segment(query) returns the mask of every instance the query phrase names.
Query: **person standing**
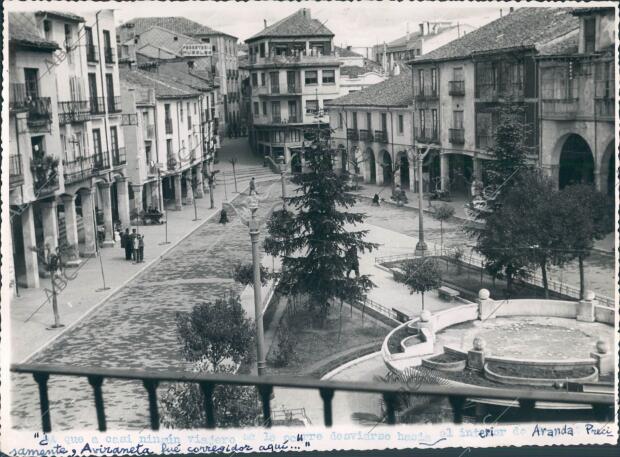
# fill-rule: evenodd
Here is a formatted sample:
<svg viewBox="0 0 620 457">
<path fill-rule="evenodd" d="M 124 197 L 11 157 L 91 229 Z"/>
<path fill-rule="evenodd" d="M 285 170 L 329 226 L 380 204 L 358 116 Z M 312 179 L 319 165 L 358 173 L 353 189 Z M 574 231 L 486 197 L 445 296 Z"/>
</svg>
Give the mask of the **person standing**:
<svg viewBox="0 0 620 457">
<path fill-rule="evenodd" d="M 249 184 L 249 194 L 251 195 L 254 194 L 252 193 L 257 194 L 256 190 L 256 186 L 255 179 L 253 176 Z"/>
<path fill-rule="evenodd" d="M 127 228 L 121 237 L 121 246 L 124 248 L 125 252 L 125 259 L 129 261 L 130 260 L 132 259 L 132 252 L 131 235 L 129 231 L 129 228 Z"/>
<path fill-rule="evenodd" d="M 142 235 L 138 235 L 138 253 L 139 263 L 142 263 L 144 258 L 144 236 Z"/>
<path fill-rule="evenodd" d="M 132 256 L 134 263 L 138 263 L 139 246 L 138 235 L 135 228 L 134 230 L 133 228 L 133 232 L 131 236 Z"/>
</svg>

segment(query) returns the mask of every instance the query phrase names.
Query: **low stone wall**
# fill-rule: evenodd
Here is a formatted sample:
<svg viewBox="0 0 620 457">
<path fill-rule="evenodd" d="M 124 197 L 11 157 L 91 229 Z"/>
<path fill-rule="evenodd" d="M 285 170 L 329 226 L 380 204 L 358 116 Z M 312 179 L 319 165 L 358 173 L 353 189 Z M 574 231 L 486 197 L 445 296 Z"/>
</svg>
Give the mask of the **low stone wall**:
<svg viewBox="0 0 620 457">
<path fill-rule="evenodd" d="M 493 317 L 530 316 L 559 317 L 562 318 L 576 318 L 578 310 L 579 302 L 558 300 L 524 299 L 514 299 L 512 300 L 493 300 Z"/>
<path fill-rule="evenodd" d="M 548 386 L 546 387 L 554 386 L 558 381 L 567 382 L 572 382 L 581 383 L 590 382 L 598 380 L 598 371 L 596 367 L 592 366 L 592 374 L 583 377 L 575 378 L 566 378 L 560 379 L 544 378 L 520 377 L 501 375 L 491 370 L 487 362 L 484 366 L 484 376 L 488 379 L 499 383 L 511 385 L 542 386 Z"/>
<path fill-rule="evenodd" d="M 604 306 L 598 305 L 594 305 L 594 311 L 595 321 L 603 323 L 613 326 L 615 325 L 616 314 L 615 309 Z"/>
<path fill-rule="evenodd" d="M 475 320 L 478 318 L 478 305 L 473 303 L 471 304 L 462 305 L 440 311 L 433 315 L 431 319 L 433 323 L 433 328 L 436 333 L 448 327 L 465 322 Z"/>
</svg>

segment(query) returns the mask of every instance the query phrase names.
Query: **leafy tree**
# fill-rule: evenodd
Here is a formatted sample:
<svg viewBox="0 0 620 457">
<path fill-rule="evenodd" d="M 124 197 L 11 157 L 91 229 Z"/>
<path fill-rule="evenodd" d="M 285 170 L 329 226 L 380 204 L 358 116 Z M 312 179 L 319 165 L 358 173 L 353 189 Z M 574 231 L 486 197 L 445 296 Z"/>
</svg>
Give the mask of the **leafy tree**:
<svg viewBox="0 0 620 457">
<path fill-rule="evenodd" d="M 433 258 L 428 257 L 426 258 L 418 258 L 407 261 L 404 266 L 404 277 L 403 282 L 409 287 L 411 295 L 415 292 L 421 294 L 422 298 L 422 309 L 424 309 L 424 293 L 431 290 L 441 287 L 442 277 L 441 271 L 438 262 Z"/>
<path fill-rule="evenodd" d="M 244 264 L 239 263 L 234 266 L 233 273 L 233 277 L 235 281 L 241 284 L 246 285 L 253 285 L 254 281 L 254 272 L 252 263 L 248 263 Z M 260 264 L 260 273 L 261 285 L 265 286 L 270 278 L 271 274 L 267 268 Z"/>
<path fill-rule="evenodd" d="M 189 313 L 177 313 L 177 326 L 179 334 L 178 338 L 183 347 L 183 353 L 188 360 L 193 362 L 206 359 L 213 369 L 217 370 L 220 364 L 225 361 L 239 364 L 245 358 L 254 338 L 254 327 L 252 321 L 246 315 L 237 296 L 231 296 L 224 299 L 218 299 L 214 302 L 206 302 L 195 305 Z"/>
<path fill-rule="evenodd" d="M 443 252 L 443 222 L 449 220 L 454 215 L 455 211 L 454 207 L 444 204 L 435 208 L 434 212 L 433 217 L 440 222 L 440 230 L 441 248 Z"/>
<path fill-rule="evenodd" d="M 307 294 L 309 307 L 313 312 L 315 323 L 322 325 L 327 317 L 331 299 L 348 300 L 350 296 L 363 294 L 374 286 L 367 275 L 351 278 L 345 277 L 349 264 L 344 254 L 354 247 L 360 253 L 375 248 L 376 244 L 363 241 L 367 231 L 354 231 L 347 227 L 363 222 L 365 215 L 346 210 L 355 204 L 355 197 L 346 193 L 345 188 L 348 172 L 338 176 L 332 169 L 333 150 L 328 147 L 330 131 L 326 129 L 318 129 L 305 136 L 312 142 L 305 150 L 308 172 L 291 177 L 291 181 L 298 186 L 295 196 L 287 197 L 287 204 L 293 209 L 289 217 L 275 212 L 268 226 L 268 236 L 264 244 L 266 253 L 282 258 L 279 288 L 287 293 L 297 295 Z"/>
<path fill-rule="evenodd" d="M 583 300 L 585 294 L 585 283 L 584 260 L 589 256 L 594 245 L 594 241 L 602 239 L 607 234 L 612 232 L 614 228 L 613 213 L 614 215 L 613 202 L 590 185 L 578 184 L 565 187 L 560 191 L 557 205 L 566 207 L 566 221 L 568 221 L 566 233 L 567 243 L 573 257 L 577 258 L 579 267 L 580 279 L 580 296 Z"/>
</svg>

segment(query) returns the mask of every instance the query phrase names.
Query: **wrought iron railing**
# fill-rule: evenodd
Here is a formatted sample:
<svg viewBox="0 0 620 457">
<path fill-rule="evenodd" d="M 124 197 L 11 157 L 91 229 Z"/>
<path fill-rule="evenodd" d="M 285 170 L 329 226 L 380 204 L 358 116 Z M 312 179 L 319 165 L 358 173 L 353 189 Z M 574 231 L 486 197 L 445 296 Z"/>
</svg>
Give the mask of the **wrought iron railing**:
<svg viewBox="0 0 620 457">
<path fill-rule="evenodd" d="M 107 64 L 111 64 L 115 63 L 116 58 L 115 49 L 111 47 L 104 47 L 104 55 L 105 63 Z"/>
<path fill-rule="evenodd" d="M 98 47 L 94 45 L 86 45 L 86 52 L 87 62 L 98 62 L 99 60 L 99 56 Z"/>
<path fill-rule="evenodd" d="M 366 141 L 370 142 L 374 140 L 374 138 L 371 130 L 367 130 L 361 129 L 363 130 L 359 130 L 359 139 L 362 141 Z"/>
<path fill-rule="evenodd" d="M 29 98 L 27 94 L 26 87 L 24 83 L 10 83 L 9 101 L 9 105 L 10 111 L 17 110 L 24 110 L 28 108 L 28 103 Z"/>
<path fill-rule="evenodd" d="M 351 140 L 355 140 L 354 141 L 359 139 L 359 137 L 357 129 L 347 129 L 347 139 Z"/>
<path fill-rule="evenodd" d="M 577 114 L 579 107 L 578 102 L 578 98 L 572 98 L 568 99 L 542 99 L 542 112 L 543 116 L 559 117 L 564 118 L 572 118 Z"/>
<path fill-rule="evenodd" d="M 416 94 L 415 95 L 415 100 L 419 102 L 430 101 L 437 100 L 438 98 L 438 93 L 435 91 L 429 91 L 427 92 L 420 92 Z"/>
<path fill-rule="evenodd" d="M 460 96 L 465 95 L 465 81 L 461 80 L 457 80 L 453 81 L 449 81 L 449 95 L 456 96 Z"/>
<path fill-rule="evenodd" d="M 46 126 L 51 123 L 52 118 L 51 97 L 40 97 L 38 98 L 31 98 L 28 102 L 28 118 L 27 123 L 30 128 L 38 128 Z"/>
<path fill-rule="evenodd" d="M 480 149 L 486 149 L 493 148 L 494 146 L 494 139 L 493 135 L 489 134 L 476 134 L 476 147 Z"/>
<path fill-rule="evenodd" d="M 491 101 L 503 98 L 510 98 L 519 99 L 524 97 L 524 88 L 522 82 L 514 82 L 498 84 L 491 82 L 476 82 L 476 98 L 483 100 Z"/>
<path fill-rule="evenodd" d="M 110 163 L 109 159 L 108 154 L 107 152 L 102 152 L 93 156 L 93 168 L 95 171 L 106 170 L 110 168 Z"/>
<path fill-rule="evenodd" d="M 120 166 L 126 164 L 126 151 L 125 147 L 120 147 L 115 150 L 112 151 L 112 162 L 113 166 Z"/>
<path fill-rule="evenodd" d="M 9 154 L 9 171 L 10 169 L 9 177 L 10 187 L 18 185 L 24 182 L 23 170 L 22 165 L 22 159 L 20 154 Z"/>
<path fill-rule="evenodd" d="M 614 117 L 615 115 L 614 111 L 615 105 L 615 99 L 611 98 L 595 98 L 595 111 L 597 116 L 608 117 Z"/>
<path fill-rule="evenodd" d="M 111 113 L 118 113 L 122 111 L 121 104 L 121 100 L 120 96 L 108 96 L 107 99 L 108 112 Z"/>
<path fill-rule="evenodd" d="M 436 129 L 435 130 L 431 128 L 422 129 L 418 127 L 416 130 L 416 141 L 425 143 L 432 142 L 436 142 L 438 139 L 438 133 Z"/>
<path fill-rule="evenodd" d="M 465 129 L 462 128 L 458 129 L 449 129 L 449 139 L 450 143 L 455 144 L 464 144 L 464 130 Z"/>
<path fill-rule="evenodd" d="M 90 110 L 91 114 L 96 115 L 105 114 L 105 99 L 102 97 L 94 97 L 90 98 Z"/>
<path fill-rule="evenodd" d="M 61 125 L 74 122 L 83 122 L 90 119 L 90 109 L 88 101 L 85 100 L 81 101 L 72 101 L 58 102 L 59 122 Z"/>
<path fill-rule="evenodd" d="M 94 167 L 94 159 L 93 155 L 88 157 L 79 157 L 71 161 L 63 161 L 63 172 L 65 184 L 70 184 L 88 179 L 92 176 Z"/>
</svg>

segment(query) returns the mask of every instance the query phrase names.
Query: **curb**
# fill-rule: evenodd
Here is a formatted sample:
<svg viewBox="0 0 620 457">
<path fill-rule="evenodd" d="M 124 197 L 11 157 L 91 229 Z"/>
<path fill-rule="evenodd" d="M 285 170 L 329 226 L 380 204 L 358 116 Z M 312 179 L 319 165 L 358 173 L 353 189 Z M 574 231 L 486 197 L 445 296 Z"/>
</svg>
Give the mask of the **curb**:
<svg viewBox="0 0 620 457">
<path fill-rule="evenodd" d="M 371 353 L 357 358 L 343 364 L 333 369 L 320 378 L 323 380 L 328 380 L 332 378 L 338 374 L 342 371 L 348 368 L 353 365 L 360 363 L 377 356 L 377 355 L 381 355 L 381 351 L 376 351 Z"/>
<path fill-rule="evenodd" d="M 33 351 L 21 361 L 17 363 L 25 364 L 34 356 L 48 347 L 61 336 L 81 322 L 93 312 L 107 301 L 113 297 L 123 288 L 128 284 L 157 263 L 174 248 L 204 225 L 218 214 L 217 210 L 209 216 L 188 233 L 181 237 L 178 241 L 171 243 L 169 247 L 163 251 L 157 256 L 147 263 L 143 269 L 137 271 L 126 280 L 114 289 L 110 294 L 94 304 L 81 316 L 77 320 L 63 328 L 63 330 L 57 334 L 51 339 L 37 349 Z M 234 201 L 238 197 L 244 193 L 249 187 L 249 185 L 232 198 L 228 202 Z"/>
</svg>

